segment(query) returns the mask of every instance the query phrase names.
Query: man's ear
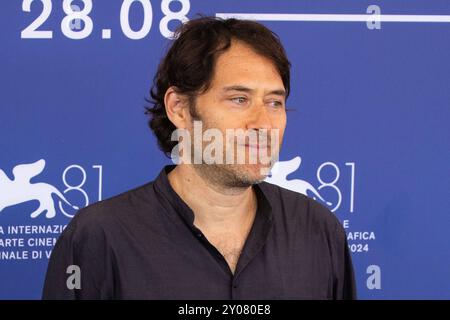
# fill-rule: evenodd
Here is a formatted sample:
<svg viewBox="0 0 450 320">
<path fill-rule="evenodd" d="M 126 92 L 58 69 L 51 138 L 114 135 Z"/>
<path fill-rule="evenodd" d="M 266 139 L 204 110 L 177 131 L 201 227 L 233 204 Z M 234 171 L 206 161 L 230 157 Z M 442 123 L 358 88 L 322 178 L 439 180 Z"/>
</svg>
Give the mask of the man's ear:
<svg viewBox="0 0 450 320">
<path fill-rule="evenodd" d="M 184 95 L 179 93 L 176 87 L 172 86 L 167 89 L 164 98 L 164 102 L 167 115 L 170 121 L 174 124 L 176 128 L 180 129 L 184 129 L 188 128 L 191 120 L 190 117 L 188 101 L 187 97 Z"/>
</svg>

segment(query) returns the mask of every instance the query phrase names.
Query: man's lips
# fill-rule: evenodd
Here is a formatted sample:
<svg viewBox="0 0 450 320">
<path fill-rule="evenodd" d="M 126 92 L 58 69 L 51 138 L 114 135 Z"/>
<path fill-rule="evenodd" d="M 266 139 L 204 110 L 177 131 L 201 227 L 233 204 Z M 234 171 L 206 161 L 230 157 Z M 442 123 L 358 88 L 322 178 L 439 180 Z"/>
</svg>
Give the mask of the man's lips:
<svg viewBox="0 0 450 320">
<path fill-rule="evenodd" d="M 263 149 L 267 149 L 268 147 L 267 145 L 263 144 L 246 144 L 242 146 L 246 146 L 244 147 L 252 149 L 258 149 L 256 150 Z"/>
</svg>

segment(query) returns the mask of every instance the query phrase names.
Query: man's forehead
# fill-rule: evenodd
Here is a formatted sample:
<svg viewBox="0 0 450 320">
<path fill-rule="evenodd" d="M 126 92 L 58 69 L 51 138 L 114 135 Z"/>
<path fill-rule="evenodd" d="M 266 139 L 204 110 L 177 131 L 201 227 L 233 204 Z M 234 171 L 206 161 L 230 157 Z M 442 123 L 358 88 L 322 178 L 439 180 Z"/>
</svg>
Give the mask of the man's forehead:
<svg viewBox="0 0 450 320">
<path fill-rule="evenodd" d="M 244 57 L 248 59 L 248 58 L 262 60 L 266 60 L 267 63 L 272 64 L 272 61 L 263 55 L 257 52 L 254 48 L 242 41 L 236 40 L 232 40 L 229 48 L 218 56 L 218 61 L 227 62 L 222 60 L 226 60 L 233 62 L 237 62 L 244 63 L 248 60 L 240 60 Z"/>
<path fill-rule="evenodd" d="M 258 90 L 262 89 L 265 91 L 277 91 L 277 94 L 286 95 L 284 85 L 279 71 L 273 61 L 261 54 L 256 52 L 251 46 L 241 41 L 232 41 L 230 48 L 218 56 L 215 64 L 212 79 L 211 86 L 222 91 L 228 90 L 233 87 L 242 91 Z"/>
</svg>

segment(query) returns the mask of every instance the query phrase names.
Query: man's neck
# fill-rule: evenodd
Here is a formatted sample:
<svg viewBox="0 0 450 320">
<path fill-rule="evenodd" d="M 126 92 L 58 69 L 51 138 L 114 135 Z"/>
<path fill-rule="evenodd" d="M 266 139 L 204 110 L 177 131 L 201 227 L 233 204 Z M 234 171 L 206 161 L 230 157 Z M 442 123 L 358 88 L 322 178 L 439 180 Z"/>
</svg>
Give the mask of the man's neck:
<svg viewBox="0 0 450 320">
<path fill-rule="evenodd" d="M 192 165 L 179 165 L 169 173 L 168 178 L 172 187 L 194 212 L 195 218 L 194 222 L 197 227 L 209 230 L 214 233 L 223 230 L 232 230 L 247 229 L 248 225 L 252 223 L 256 209 L 256 196 L 251 186 L 243 188 L 228 188 L 213 182 L 212 179 L 208 179 L 200 174 Z"/>
</svg>

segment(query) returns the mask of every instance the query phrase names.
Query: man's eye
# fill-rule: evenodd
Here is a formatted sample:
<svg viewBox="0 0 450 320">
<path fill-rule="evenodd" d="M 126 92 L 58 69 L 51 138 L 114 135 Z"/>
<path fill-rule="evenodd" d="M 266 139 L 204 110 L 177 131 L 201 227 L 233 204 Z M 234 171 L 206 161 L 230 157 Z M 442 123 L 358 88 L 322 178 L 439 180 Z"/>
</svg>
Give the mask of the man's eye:
<svg viewBox="0 0 450 320">
<path fill-rule="evenodd" d="M 234 97 L 236 98 L 231 98 L 231 101 L 236 103 L 239 104 L 243 104 L 247 102 L 247 98 L 245 97 Z"/>
<path fill-rule="evenodd" d="M 275 100 L 271 100 L 273 101 L 269 101 L 269 105 L 272 107 L 277 108 L 279 108 L 283 106 L 283 103 L 281 101 Z"/>
</svg>

